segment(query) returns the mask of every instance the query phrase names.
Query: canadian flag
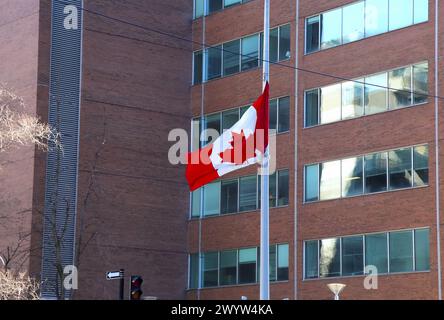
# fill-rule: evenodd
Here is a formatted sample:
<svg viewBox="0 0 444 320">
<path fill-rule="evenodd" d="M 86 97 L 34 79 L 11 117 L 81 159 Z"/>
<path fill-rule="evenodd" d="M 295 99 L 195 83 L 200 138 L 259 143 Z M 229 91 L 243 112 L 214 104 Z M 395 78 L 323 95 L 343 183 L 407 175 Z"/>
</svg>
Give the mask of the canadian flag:
<svg viewBox="0 0 444 320">
<path fill-rule="evenodd" d="M 191 192 L 217 179 L 222 176 L 231 172 L 262 161 L 264 157 L 268 157 L 269 102 L 269 84 L 266 83 L 263 94 L 259 97 L 253 105 L 249 107 L 240 120 L 229 129 L 224 131 L 213 143 L 192 153 L 188 153 L 187 160 L 186 176 Z"/>
</svg>

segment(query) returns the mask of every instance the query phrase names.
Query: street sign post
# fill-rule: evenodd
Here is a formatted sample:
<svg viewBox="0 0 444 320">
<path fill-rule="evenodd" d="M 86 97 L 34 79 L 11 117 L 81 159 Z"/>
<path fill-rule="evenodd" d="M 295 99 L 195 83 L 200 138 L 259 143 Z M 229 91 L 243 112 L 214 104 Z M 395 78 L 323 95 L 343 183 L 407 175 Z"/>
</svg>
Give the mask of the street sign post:
<svg viewBox="0 0 444 320">
<path fill-rule="evenodd" d="M 119 271 L 111 271 L 106 273 L 106 279 L 109 280 L 120 280 L 119 292 L 119 296 L 120 300 L 124 300 L 124 269 L 120 269 Z"/>
</svg>

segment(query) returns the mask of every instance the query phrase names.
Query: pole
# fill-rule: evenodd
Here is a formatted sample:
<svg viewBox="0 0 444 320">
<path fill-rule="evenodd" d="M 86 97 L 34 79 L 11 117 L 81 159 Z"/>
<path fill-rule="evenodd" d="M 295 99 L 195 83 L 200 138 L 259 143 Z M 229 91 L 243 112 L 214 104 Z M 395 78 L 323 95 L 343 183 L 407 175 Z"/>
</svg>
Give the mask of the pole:
<svg viewBox="0 0 444 320">
<path fill-rule="evenodd" d="M 261 171 L 261 208 L 260 253 L 260 300 L 270 300 L 269 285 L 269 198 L 268 194 L 269 186 L 269 165 L 268 156 L 265 155 L 262 162 Z M 263 61 L 263 90 L 266 84 L 269 80 L 269 52 L 270 10 L 270 0 L 264 0 L 264 32 Z"/>
<path fill-rule="evenodd" d="M 119 298 L 120 300 L 124 300 L 124 269 L 120 269 L 120 273 L 121 277 L 120 277 L 119 294 Z"/>
</svg>

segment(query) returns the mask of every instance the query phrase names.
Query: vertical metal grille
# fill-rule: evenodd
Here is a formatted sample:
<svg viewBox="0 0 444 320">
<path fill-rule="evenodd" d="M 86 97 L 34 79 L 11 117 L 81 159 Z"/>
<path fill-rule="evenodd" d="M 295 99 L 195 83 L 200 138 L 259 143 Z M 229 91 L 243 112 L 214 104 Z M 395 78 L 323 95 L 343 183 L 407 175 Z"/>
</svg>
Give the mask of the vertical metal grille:
<svg viewBox="0 0 444 320">
<path fill-rule="evenodd" d="M 60 276 L 63 272 L 63 268 L 67 265 L 74 265 L 75 230 L 76 214 L 78 161 L 81 77 L 82 57 L 82 30 L 83 26 L 82 13 L 83 0 L 52 0 L 51 17 L 51 43 L 49 120 L 49 124 L 58 129 L 61 135 L 62 151 L 53 148 L 48 154 L 46 173 L 46 180 L 42 259 L 42 298 L 53 298 L 61 297 L 61 293 L 65 291 L 65 297 L 69 297 L 70 292 L 62 290 L 63 280 Z M 71 11 L 63 12 L 68 5 L 77 6 L 78 29 L 65 29 L 65 19 Z"/>
</svg>

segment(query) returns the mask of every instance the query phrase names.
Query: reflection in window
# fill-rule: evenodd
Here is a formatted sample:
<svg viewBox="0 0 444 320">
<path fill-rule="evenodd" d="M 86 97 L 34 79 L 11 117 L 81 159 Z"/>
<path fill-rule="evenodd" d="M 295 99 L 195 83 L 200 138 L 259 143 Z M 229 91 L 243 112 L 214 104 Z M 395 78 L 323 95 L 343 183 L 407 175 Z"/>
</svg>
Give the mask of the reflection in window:
<svg viewBox="0 0 444 320">
<path fill-rule="evenodd" d="M 308 202 L 315 201 L 319 200 L 319 166 L 320 165 L 316 164 L 314 165 L 306 166 L 305 171 L 305 201 Z"/>
<path fill-rule="evenodd" d="M 223 45 L 223 64 L 224 68 L 223 72 L 224 76 L 230 75 L 236 73 L 240 71 L 240 40 L 233 40 L 235 41 L 228 42 L 224 44 Z"/>
<path fill-rule="evenodd" d="M 414 0 L 414 23 L 419 23 L 424 22 L 428 20 L 428 4 L 429 0 Z"/>
<path fill-rule="evenodd" d="M 229 251 L 224 251 L 220 252 L 220 285 L 233 285 L 237 283 L 237 250 L 231 250 Z"/>
<path fill-rule="evenodd" d="M 333 161 L 331 162 L 327 162 L 320 165 L 320 199 L 323 200 L 335 199 L 341 197 L 341 178 L 340 174 L 341 170 L 341 161 Z"/>
<path fill-rule="evenodd" d="M 413 75 L 414 85 L 413 89 L 414 93 L 414 104 L 423 103 L 427 101 L 428 89 L 428 63 L 427 62 L 419 64 L 413 66 Z"/>
<path fill-rule="evenodd" d="M 345 197 L 359 195 L 363 193 L 363 157 L 355 158 L 346 159 L 342 160 L 342 196 Z"/>
<path fill-rule="evenodd" d="M 389 234 L 390 252 L 389 250 L 390 258 L 390 272 L 406 272 L 413 271 L 413 248 L 412 231 L 408 231 L 392 232 Z"/>
<path fill-rule="evenodd" d="M 248 283 L 252 283 L 256 282 L 256 274 L 257 252 L 257 248 L 251 248 L 247 249 L 243 249 L 239 250 L 239 284 Z"/>
<path fill-rule="evenodd" d="M 277 205 L 279 206 L 283 206 L 288 205 L 289 201 L 289 171 L 287 170 L 280 170 L 282 171 L 278 171 L 278 198 Z"/>
<path fill-rule="evenodd" d="M 409 25 L 413 24 L 413 0 L 389 0 L 389 31 L 394 30 L 409 26 Z"/>
<path fill-rule="evenodd" d="M 230 129 L 239 119 L 239 109 L 236 109 L 232 110 L 226 111 L 222 113 L 222 131 L 225 130 Z"/>
<path fill-rule="evenodd" d="M 218 253 L 216 252 L 214 253 L 207 253 L 203 254 L 203 287 L 211 287 L 218 286 Z"/>
<path fill-rule="evenodd" d="M 412 104 L 412 97 L 411 90 L 412 92 L 411 84 L 412 78 L 411 71 L 411 67 L 407 67 L 394 70 L 389 73 L 389 87 L 396 90 L 390 90 L 389 95 L 389 103 L 390 109 L 394 109 L 408 106 Z"/>
<path fill-rule="evenodd" d="M 363 99 L 364 89 L 364 84 L 363 86 L 364 79 L 358 79 L 357 82 L 349 81 L 351 82 L 346 82 L 342 84 L 342 119 L 346 119 L 351 118 L 362 116 L 364 113 L 364 103 Z"/>
<path fill-rule="evenodd" d="M 333 277 L 340 276 L 340 240 L 336 238 L 328 239 L 320 240 L 320 250 L 319 265 L 319 269 L 320 277 Z"/>
<path fill-rule="evenodd" d="M 270 62 L 277 62 L 279 53 L 278 51 L 279 39 L 279 28 L 275 28 L 271 30 L 270 31 L 270 36 L 269 47 L 270 45 L 269 52 L 270 56 L 269 57 Z"/>
<path fill-rule="evenodd" d="M 370 193 L 386 191 L 387 189 L 387 152 L 377 153 L 365 156 L 365 192 Z"/>
<path fill-rule="evenodd" d="M 365 260 L 366 258 L 365 266 L 375 266 L 380 274 L 388 273 L 388 261 L 387 238 L 387 233 L 381 233 L 379 234 L 371 234 L 365 236 Z"/>
<path fill-rule="evenodd" d="M 305 242 L 305 266 L 305 279 L 310 279 L 319 277 L 318 276 L 318 241 L 316 240 L 314 241 L 309 241 Z"/>
<path fill-rule="evenodd" d="M 258 66 L 259 52 L 259 36 L 257 35 L 253 35 L 242 39 L 242 71 L 248 70 L 254 68 Z"/>
<path fill-rule="evenodd" d="M 291 37 L 290 24 L 287 24 L 287 25 L 279 27 L 279 59 L 280 61 L 285 60 L 290 58 L 291 51 L 290 44 L 291 43 L 290 38 Z"/>
<path fill-rule="evenodd" d="M 280 281 L 284 280 L 288 280 L 289 276 L 289 245 L 287 244 L 281 244 L 277 246 L 277 280 Z"/>
<path fill-rule="evenodd" d="M 412 187 L 412 159 L 411 148 L 406 148 L 404 149 L 400 149 L 389 152 L 389 182 L 390 190 Z"/>
<path fill-rule="evenodd" d="M 341 84 L 336 84 L 334 85 L 328 86 L 321 88 L 321 123 L 325 124 L 341 120 Z"/>
<path fill-rule="evenodd" d="M 325 13 L 321 15 L 322 22 L 321 23 L 321 48 L 325 49 L 340 45 L 342 41 L 341 37 L 342 33 L 341 27 L 342 21 L 342 7 Z"/>
<path fill-rule="evenodd" d="M 319 45 L 320 45 L 319 41 L 320 37 L 320 16 L 316 16 L 314 17 L 308 18 L 306 24 L 306 53 L 309 53 L 314 52 L 319 50 Z"/>
<path fill-rule="evenodd" d="M 342 276 L 359 275 L 363 274 L 364 267 L 363 264 L 363 236 L 357 236 L 355 237 L 346 237 L 342 238 Z"/>
<path fill-rule="evenodd" d="M 222 181 L 221 184 L 221 214 L 233 213 L 238 211 L 238 180 L 236 179 L 237 180 Z"/>
<path fill-rule="evenodd" d="M 207 1 L 205 0 L 195 0 L 194 3 L 194 18 L 198 18 L 203 16 L 204 14 L 204 1 Z"/>
<path fill-rule="evenodd" d="M 388 31 L 388 0 L 366 0 L 365 5 L 365 36 L 368 37 L 379 34 L 384 33 Z"/>
<path fill-rule="evenodd" d="M 233 5 L 241 3 L 241 0 L 224 0 L 224 6 L 225 8 Z"/>
<path fill-rule="evenodd" d="M 382 112 L 387 110 L 387 89 L 388 84 L 387 77 L 387 73 L 382 73 L 377 75 L 376 75 L 365 78 L 365 114 L 372 114 Z"/>
<path fill-rule="evenodd" d="M 415 231 L 415 271 L 425 271 L 430 269 L 430 261 L 429 229 L 419 229 Z"/>
<path fill-rule="evenodd" d="M 362 1 L 343 7 L 343 18 L 344 16 L 342 29 L 343 39 L 343 44 L 359 40 L 364 38 L 364 1 Z"/>
<path fill-rule="evenodd" d="M 413 152 L 413 161 L 414 167 L 413 176 L 414 186 L 421 186 L 428 185 L 429 179 L 429 168 L 428 161 L 429 157 L 428 150 L 428 146 L 424 145 L 425 146 L 420 146 L 414 147 Z"/>
<path fill-rule="evenodd" d="M 305 127 L 315 126 L 315 125 L 319 124 L 319 89 L 313 89 L 315 90 L 306 91 L 305 94 Z"/>
<path fill-rule="evenodd" d="M 221 114 L 219 113 L 217 114 L 209 115 L 205 117 L 204 122 L 205 120 L 205 134 L 203 144 L 206 145 L 214 141 L 219 135 L 221 131 Z"/>
<path fill-rule="evenodd" d="M 222 47 L 221 45 L 213 47 L 207 49 L 206 59 L 207 65 L 207 80 L 209 80 L 221 77 L 222 71 Z"/>
</svg>

